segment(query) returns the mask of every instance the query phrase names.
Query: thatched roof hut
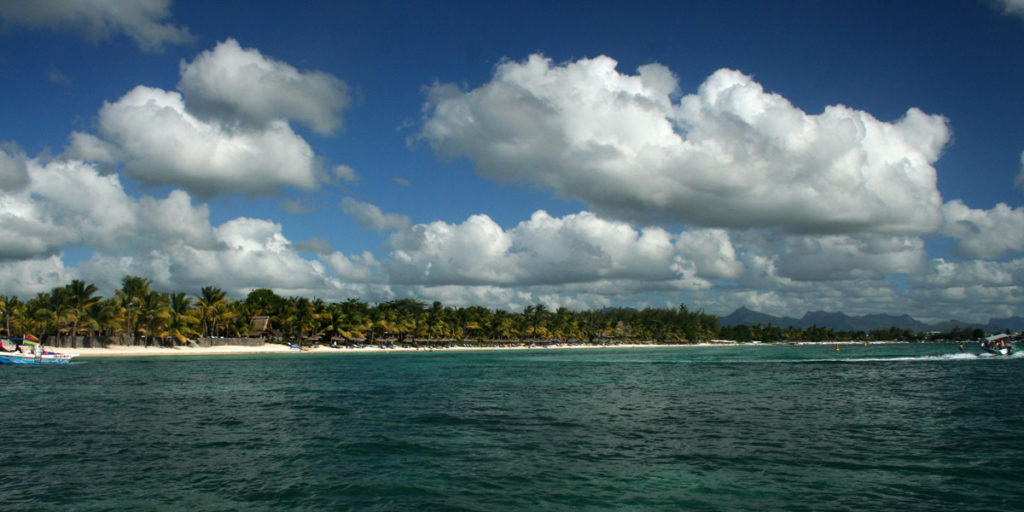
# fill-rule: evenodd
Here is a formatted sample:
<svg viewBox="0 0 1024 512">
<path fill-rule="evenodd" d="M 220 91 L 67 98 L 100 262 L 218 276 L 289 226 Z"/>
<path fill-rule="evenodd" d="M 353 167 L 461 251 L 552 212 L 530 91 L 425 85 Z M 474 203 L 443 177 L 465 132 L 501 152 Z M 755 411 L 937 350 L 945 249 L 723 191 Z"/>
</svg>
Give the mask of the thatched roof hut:
<svg viewBox="0 0 1024 512">
<path fill-rule="evenodd" d="M 269 316 L 255 316 L 251 318 L 249 335 L 252 337 L 268 338 L 277 336 L 272 327 Z"/>
</svg>

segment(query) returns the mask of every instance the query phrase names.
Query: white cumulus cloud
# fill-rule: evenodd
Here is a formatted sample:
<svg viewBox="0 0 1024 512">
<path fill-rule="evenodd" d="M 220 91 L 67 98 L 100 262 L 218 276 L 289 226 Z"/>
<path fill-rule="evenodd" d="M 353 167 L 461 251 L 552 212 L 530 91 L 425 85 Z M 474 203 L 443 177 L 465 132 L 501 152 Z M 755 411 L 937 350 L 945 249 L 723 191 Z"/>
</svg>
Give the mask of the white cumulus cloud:
<svg viewBox="0 0 1024 512">
<path fill-rule="evenodd" d="M 251 194 L 272 194 L 286 185 L 311 190 L 318 182 L 314 154 L 308 143 L 294 133 L 285 121 L 272 121 L 260 129 L 235 128 L 221 123 L 201 120 L 187 111 L 179 93 L 143 86 L 138 86 L 117 101 L 105 104 L 100 111 L 98 124 L 100 135 L 115 146 L 124 163 L 124 173 L 147 183 L 180 185 L 193 194 L 208 196 L 226 192 L 239 192 Z M 94 142 L 89 147 L 98 152 L 103 146 Z"/>
<path fill-rule="evenodd" d="M 16 261 L 5 261 L 0 257 L 0 283 L 3 287 L 1 294 L 17 296 L 25 300 L 41 292 L 49 291 L 55 287 L 67 285 L 71 280 L 79 278 L 77 269 L 66 268 L 59 255 L 46 256 Z"/>
<path fill-rule="evenodd" d="M 404 229 L 410 227 L 411 221 L 409 217 L 401 214 L 385 214 L 376 206 L 372 204 L 358 201 L 349 197 L 345 197 L 341 202 L 341 206 L 344 212 L 354 218 L 358 224 L 368 229 L 379 231 L 394 231 Z"/>
<path fill-rule="evenodd" d="M 69 247 L 91 245 L 114 246 L 134 220 L 133 201 L 126 195 L 115 175 L 103 176 L 90 167 L 80 162 L 51 162 L 44 166 L 37 159 L 25 160 L 30 182 L 24 189 L 11 193 L 0 193 L 0 259 L 28 259 L 48 256 Z"/>
<path fill-rule="evenodd" d="M 617 72 L 615 60 L 604 56 L 556 65 L 542 56 L 533 55 L 523 62 L 506 61 L 498 65 L 492 81 L 468 92 L 448 83 L 431 86 L 421 136 L 443 155 L 469 157 L 482 175 L 501 181 L 527 181 L 567 197 L 584 200 L 600 213 L 647 221 L 675 221 L 714 227 L 739 228 L 778 226 L 791 231 L 841 233 L 866 231 L 905 234 L 935 231 L 941 221 L 941 202 L 933 166 L 951 135 L 945 119 L 912 108 L 897 122 L 882 122 L 867 113 L 839 105 L 827 107 L 821 114 L 809 115 L 740 72 L 724 69 L 712 74 L 695 93 L 678 98 L 678 82 L 669 69 L 657 64 L 643 65 L 635 76 Z"/>
<path fill-rule="evenodd" d="M 994 4 L 1001 9 L 1004 14 L 1015 15 L 1024 18 L 1024 0 L 989 0 Z"/>
<path fill-rule="evenodd" d="M 952 248 L 957 255 L 973 258 L 991 259 L 1024 252 L 1024 207 L 1012 208 L 1001 202 L 988 211 L 969 208 L 960 199 L 945 203 L 942 209 L 945 221 L 941 233 L 958 240 L 958 244 Z"/>
<path fill-rule="evenodd" d="M 949 311 L 955 311 L 955 318 L 982 321 L 990 318 L 1017 315 L 1024 304 L 1024 259 L 1020 258 L 1004 262 L 974 260 L 955 262 L 939 258 L 929 261 L 929 270 L 910 277 L 909 282 L 915 286 L 907 293 L 911 299 L 932 309 L 946 313 L 945 319 L 949 318 Z"/>
<path fill-rule="evenodd" d="M 778 269 L 781 275 L 801 281 L 829 281 L 879 279 L 891 274 L 909 274 L 922 269 L 927 259 L 923 241 L 920 237 L 862 234 L 857 236 L 845 235 L 798 236 L 785 237 L 779 247 L 775 248 Z"/>
<path fill-rule="evenodd" d="M 319 71 L 299 71 L 285 63 L 264 57 L 255 49 L 242 49 L 236 41 L 229 39 L 189 63 L 181 62 L 180 93 L 139 85 L 113 103 L 105 102 L 98 115 L 98 135 L 74 132 L 64 156 L 102 164 L 108 171 L 121 163 L 126 174 L 145 183 L 180 186 L 194 195 L 205 197 L 233 193 L 270 196 L 289 186 L 310 191 L 322 182 L 338 178 L 349 181 L 358 177 L 348 166 L 336 166 L 333 175 L 321 167 L 310 145 L 292 130 L 291 121 L 303 122 L 318 132 L 329 133 L 341 126 L 341 113 L 350 102 L 345 82 Z"/>
<path fill-rule="evenodd" d="M 171 17 L 169 0 L 51 0 L 37 1 L 3 0 L 0 4 L 0 16 L 8 21 L 33 27 L 44 27 L 56 30 L 69 30 L 79 32 L 91 39 L 96 40 L 108 38 L 115 34 L 124 34 L 134 40 L 143 51 L 160 51 L 165 45 L 187 43 L 194 39 L 187 27 L 178 27 L 166 21 Z"/>
<path fill-rule="evenodd" d="M 195 205 L 186 191 L 172 190 L 165 199 L 148 196 L 132 197 L 125 192 L 117 174 L 104 174 L 88 163 L 70 160 L 41 162 L 37 159 L 25 159 L 29 183 L 19 191 L 0 190 L 0 281 L 4 293 L 23 296 L 66 284 L 73 275 L 114 288 L 125 273 L 151 278 L 161 288 L 188 291 L 212 284 L 239 294 L 256 287 L 271 287 L 284 294 L 341 297 L 369 292 L 338 280 L 320 260 L 302 258 L 276 222 L 241 217 L 213 227 L 207 204 Z M 87 248 L 93 255 L 75 268 L 64 268 L 63 253 L 72 248 Z M 344 277 L 368 279 L 375 263 L 371 255 L 363 255 L 350 260 L 370 269 L 359 274 L 353 269 Z M 323 255 L 332 267 L 338 267 L 339 253 Z"/>
<path fill-rule="evenodd" d="M 656 289 L 676 290 L 708 287 L 706 279 L 735 274 L 739 269 L 735 253 L 725 233 L 700 232 L 676 238 L 661 228 L 654 227 L 638 230 L 623 222 L 603 219 L 588 211 L 557 218 L 538 210 L 530 218 L 506 231 L 486 215 L 473 215 L 461 224 L 438 222 L 416 225 L 392 235 L 390 242 L 392 249 L 384 263 L 391 282 L 396 284 L 499 286 L 558 286 L 580 292 Z"/>
<path fill-rule="evenodd" d="M 0 144 L 0 190 L 7 191 L 12 191 L 20 189 L 27 185 L 29 180 L 26 162 L 27 159 L 21 149 L 13 144 Z"/>
<path fill-rule="evenodd" d="M 181 79 L 177 88 L 183 92 L 190 112 L 220 120 L 233 120 L 258 127 L 263 127 L 274 121 L 283 119 L 303 122 L 319 133 L 325 134 L 333 132 L 341 126 L 341 113 L 350 103 L 346 84 L 332 75 L 318 71 L 300 71 L 286 63 L 265 57 L 256 49 L 242 47 L 233 39 L 228 39 L 211 50 L 203 52 L 190 63 L 181 62 Z"/>
</svg>

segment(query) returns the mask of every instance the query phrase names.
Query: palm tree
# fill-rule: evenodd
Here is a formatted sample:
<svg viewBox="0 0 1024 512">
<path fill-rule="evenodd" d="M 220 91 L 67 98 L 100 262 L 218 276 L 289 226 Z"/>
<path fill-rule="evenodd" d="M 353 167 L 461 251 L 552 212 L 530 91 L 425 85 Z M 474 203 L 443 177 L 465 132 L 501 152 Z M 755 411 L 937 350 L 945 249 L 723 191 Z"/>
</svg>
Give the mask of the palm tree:
<svg viewBox="0 0 1024 512">
<path fill-rule="evenodd" d="M 357 300 L 359 299 L 350 298 L 343 303 L 336 305 L 341 314 L 340 322 L 337 327 L 339 335 L 348 340 L 359 337 L 364 337 L 371 324 L 370 308 L 367 303 Z"/>
<path fill-rule="evenodd" d="M 116 326 L 120 315 L 120 308 L 119 299 L 115 297 L 95 303 L 88 307 L 86 311 L 86 323 L 90 330 L 90 347 L 94 346 L 95 338 L 96 333 L 100 332 L 109 337 Z"/>
<path fill-rule="evenodd" d="M 167 333 L 175 341 L 179 343 L 185 343 L 189 337 L 195 334 L 195 330 L 193 326 L 195 318 L 193 315 L 192 298 L 188 296 L 183 292 L 172 292 L 169 296 L 169 321 L 167 327 Z"/>
<path fill-rule="evenodd" d="M 551 334 L 554 338 L 561 340 L 578 339 L 583 336 L 579 323 L 580 318 L 565 307 L 559 307 L 556 312 L 552 321 Z"/>
<path fill-rule="evenodd" d="M 216 330 L 219 315 L 223 314 L 224 307 L 227 303 L 226 294 L 223 290 L 212 286 L 208 286 L 201 289 L 201 293 L 196 302 L 200 320 L 202 325 L 202 333 L 204 337 L 212 335 L 212 331 Z"/>
<path fill-rule="evenodd" d="M 39 292 L 37 296 L 27 302 L 25 309 L 25 320 L 23 329 L 23 333 L 34 333 L 39 335 L 41 339 L 45 339 L 46 335 L 51 332 L 56 332 L 56 326 L 58 323 L 58 313 L 52 308 L 55 301 L 52 292 Z"/>
<path fill-rule="evenodd" d="M 547 329 L 545 325 L 549 314 L 548 310 L 544 304 L 539 303 L 532 306 L 526 306 L 523 313 L 524 319 L 528 324 L 528 329 L 532 338 L 541 338 L 548 334 Z M 524 335 L 526 330 L 524 328 Z"/>
<path fill-rule="evenodd" d="M 136 276 L 126 275 L 122 280 L 122 289 L 114 291 L 116 295 L 121 301 L 121 306 L 125 315 L 124 329 L 126 334 L 130 336 L 133 344 L 137 344 L 137 322 L 136 318 L 137 312 L 141 305 L 141 301 L 144 296 L 148 295 L 151 284 L 151 280 Z"/>
<path fill-rule="evenodd" d="M 145 346 L 149 346 L 150 340 L 153 339 L 159 340 L 164 334 L 164 329 L 168 321 L 171 317 L 170 308 L 170 303 L 167 293 L 155 291 L 151 291 L 143 296 L 140 305 L 138 312 L 138 321 L 142 328 L 146 334 Z"/>
<path fill-rule="evenodd" d="M 524 336 L 523 329 L 520 328 L 520 323 L 519 319 L 522 315 L 514 315 L 502 310 L 497 310 L 490 318 L 489 326 L 487 326 L 488 338 L 493 339 L 501 339 L 510 340 Z"/>
<path fill-rule="evenodd" d="M 234 302 L 229 299 L 225 299 L 222 303 L 216 306 L 214 310 L 214 335 L 234 337 L 245 330 L 244 326 L 240 328 L 237 320 L 240 313 L 237 309 Z"/>
<path fill-rule="evenodd" d="M 315 304 L 305 297 L 300 297 L 295 300 L 295 326 L 298 330 L 298 339 L 300 343 L 305 337 L 306 328 L 308 327 L 312 330 L 315 324 L 316 317 Z"/>
<path fill-rule="evenodd" d="M 446 338 L 452 336 L 456 328 L 452 323 L 454 319 L 455 315 L 454 311 L 448 308 L 444 308 L 441 302 L 435 300 L 426 314 L 426 322 L 425 329 L 427 337 L 437 340 Z"/>
<path fill-rule="evenodd" d="M 322 341 L 326 343 L 332 342 L 334 337 L 338 335 L 344 322 L 344 313 L 337 303 L 331 303 L 319 317 L 319 327 L 322 331 L 325 337 Z"/>
<path fill-rule="evenodd" d="M 85 317 L 88 308 L 102 299 L 93 295 L 99 289 L 93 284 L 87 284 L 83 281 L 79 280 L 74 280 L 67 286 L 69 307 L 73 319 L 71 332 L 72 340 L 72 346 L 78 349 L 78 329 L 80 320 Z"/>
<path fill-rule="evenodd" d="M 0 312 L 2 312 L 5 329 L 5 334 L 7 337 L 11 337 L 11 332 L 12 318 L 17 325 L 19 312 L 23 305 L 17 297 L 13 296 L 0 296 Z"/>
<path fill-rule="evenodd" d="M 50 299 L 49 309 L 51 313 L 52 328 L 54 333 L 54 338 L 56 346 L 64 346 L 67 338 L 62 338 L 62 333 L 67 332 L 67 327 L 71 324 L 75 314 L 71 302 L 71 294 L 70 289 L 66 287 L 56 287 L 52 289 L 49 295 Z"/>
</svg>

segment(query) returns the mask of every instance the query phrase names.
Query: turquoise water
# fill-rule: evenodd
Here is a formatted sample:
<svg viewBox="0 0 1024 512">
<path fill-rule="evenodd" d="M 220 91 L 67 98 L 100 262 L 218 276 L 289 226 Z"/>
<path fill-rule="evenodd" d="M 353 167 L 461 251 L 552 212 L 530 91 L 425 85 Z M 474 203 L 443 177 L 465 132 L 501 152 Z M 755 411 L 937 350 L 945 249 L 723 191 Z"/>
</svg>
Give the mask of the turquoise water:
<svg viewBox="0 0 1024 512">
<path fill-rule="evenodd" d="M 630 349 L 249 356 L 240 357 L 85 359 L 64 367 L 0 367 L 3 448 L 0 452 L 0 510 L 42 510 L 262 510 L 531 510 L 1024 510 L 1024 359 L 960 354 L 952 345 L 847 345 L 838 353 L 832 346 L 757 346 Z"/>
</svg>

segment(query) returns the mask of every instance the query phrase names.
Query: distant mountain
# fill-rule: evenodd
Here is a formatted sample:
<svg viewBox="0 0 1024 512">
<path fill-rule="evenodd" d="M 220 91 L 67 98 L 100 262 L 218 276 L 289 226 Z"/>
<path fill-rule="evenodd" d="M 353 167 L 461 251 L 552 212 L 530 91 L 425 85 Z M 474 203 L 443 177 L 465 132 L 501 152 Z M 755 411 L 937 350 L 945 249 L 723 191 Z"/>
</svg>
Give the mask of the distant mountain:
<svg viewBox="0 0 1024 512">
<path fill-rule="evenodd" d="M 747 325 L 751 326 L 759 324 L 766 325 L 770 323 L 779 326 L 788 326 L 789 324 L 780 323 L 783 319 L 766 314 L 753 311 L 745 307 L 741 307 L 729 315 L 720 319 L 723 326 L 742 325 Z"/>
<path fill-rule="evenodd" d="M 901 315 L 875 314 L 871 314 L 853 318 L 857 319 L 858 330 L 866 330 L 885 329 L 893 327 L 919 332 L 933 330 L 926 324 L 917 320 L 906 314 Z"/>
<path fill-rule="evenodd" d="M 780 317 L 754 311 L 742 306 L 732 313 L 720 319 L 723 326 L 769 324 L 784 328 L 788 327 L 803 328 L 814 326 L 825 327 L 838 331 L 867 331 L 892 328 L 906 329 L 915 332 L 929 332 L 933 331 L 948 332 L 955 328 L 964 329 L 982 329 L 988 333 L 1001 332 L 1008 330 L 1016 332 L 1024 330 L 1024 317 L 1011 317 L 1003 319 L 992 319 L 988 325 L 975 324 L 952 320 L 935 324 L 926 324 L 907 315 L 872 314 L 860 316 L 851 316 L 841 312 L 814 311 L 806 313 L 802 318 Z"/>
<path fill-rule="evenodd" d="M 778 317 L 763 313 L 753 311 L 743 306 L 732 313 L 726 316 L 720 318 L 721 326 L 745 325 L 752 326 L 758 324 L 765 326 L 769 324 L 783 328 L 791 326 L 798 327 L 800 319 L 789 317 Z"/>
<path fill-rule="evenodd" d="M 1019 332 L 1024 331 L 1024 317 L 1015 316 L 1011 317 L 998 319 L 991 319 L 988 325 L 989 329 L 985 329 L 989 332 L 1002 332 L 1009 329 L 1012 332 Z"/>
</svg>

